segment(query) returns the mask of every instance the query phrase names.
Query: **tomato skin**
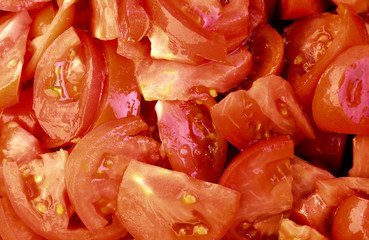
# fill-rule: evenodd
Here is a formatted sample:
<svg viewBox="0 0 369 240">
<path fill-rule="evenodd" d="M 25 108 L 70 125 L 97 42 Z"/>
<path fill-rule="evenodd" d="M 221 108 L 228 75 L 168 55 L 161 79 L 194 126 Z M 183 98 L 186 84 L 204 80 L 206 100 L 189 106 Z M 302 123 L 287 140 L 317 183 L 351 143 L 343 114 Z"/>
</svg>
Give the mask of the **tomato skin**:
<svg viewBox="0 0 369 240">
<path fill-rule="evenodd" d="M 0 92 L 1 98 L 0 105 L 0 109 L 14 105 L 19 102 L 20 81 L 26 48 L 27 37 L 30 27 L 31 19 L 27 11 L 23 11 L 15 14 L 3 16 L 0 20 L 1 23 L 0 28 L 1 34 L 0 41 L 2 42 L 1 47 L 2 56 L 1 59 L 0 70 L 3 74 L 0 86 Z"/>
<path fill-rule="evenodd" d="M 367 147 L 369 146 L 369 136 L 359 135 L 353 138 L 353 166 L 350 170 L 349 172 L 349 176 L 356 177 L 369 177 L 369 166 L 367 162 L 369 156 L 368 155 Z"/>
<path fill-rule="evenodd" d="M 216 129 L 212 123 L 209 108 L 216 103 L 212 99 L 206 104 L 198 104 L 193 101 L 186 102 L 170 101 L 158 101 L 155 107 L 158 118 L 158 125 L 160 137 L 165 151 L 169 159 L 172 169 L 178 171 L 183 172 L 192 177 L 206 181 L 213 182 L 217 182 L 223 170 L 227 152 L 227 142 Z"/>
<path fill-rule="evenodd" d="M 321 76 L 332 61 L 343 51 L 353 46 L 368 43 L 368 37 L 363 20 L 348 7 L 341 5 L 337 9 L 338 15 L 325 13 L 296 21 L 289 27 L 285 29 L 286 39 L 286 57 L 290 64 L 288 76 L 288 80 L 293 87 L 303 107 L 309 115 L 311 111 L 311 105 L 315 90 Z"/>
<path fill-rule="evenodd" d="M 40 61 L 37 67 L 34 83 L 34 95 L 33 108 L 39 121 L 41 126 L 52 140 L 44 143 L 50 147 L 55 147 L 65 144 L 84 133 L 90 126 L 96 116 L 97 110 L 96 106 L 100 104 L 100 97 L 102 93 L 103 84 L 105 80 L 105 64 L 103 56 L 92 40 L 84 33 L 71 27 L 60 36 L 49 47 Z M 75 62 L 80 65 L 82 69 L 82 73 L 76 72 L 74 78 L 69 80 L 68 76 L 64 77 L 64 73 L 59 74 L 55 64 L 62 64 L 62 66 L 69 66 L 67 61 Z M 74 79 L 76 83 L 77 92 L 66 89 L 67 84 Z M 60 84 L 61 93 L 56 95 L 50 95 L 47 91 L 52 92 L 55 84 Z M 71 50 L 76 51 L 80 51 L 75 55 L 70 53 Z M 53 70 L 56 77 L 56 80 L 53 79 Z M 63 69 L 59 71 L 65 71 L 69 69 Z M 71 94 L 76 94 L 77 98 Z M 59 79 L 58 74 L 61 76 Z"/>
<path fill-rule="evenodd" d="M 305 116 L 295 96 L 292 88 L 287 81 L 278 76 L 270 75 L 262 78 L 255 81 L 249 90 L 241 90 L 235 91 L 229 94 L 220 102 L 212 108 L 211 113 L 216 126 L 226 139 L 240 149 L 244 149 L 248 146 L 256 141 L 280 135 L 290 135 L 296 143 L 300 141 L 305 137 L 310 138 L 314 138 L 314 132 L 311 125 Z"/>
<path fill-rule="evenodd" d="M 186 174 L 135 161 L 131 161 L 124 175 L 119 189 L 118 200 L 118 216 L 124 227 L 138 240 L 150 239 L 154 236 L 160 236 L 160 239 L 166 240 L 179 239 L 199 239 L 220 240 L 230 226 L 238 208 L 240 196 L 239 192 L 233 190 L 219 185 L 192 178 Z"/>
<path fill-rule="evenodd" d="M 313 112 L 314 121 L 320 130 L 342 133 L 355 134 L 369 134 L 369 113 L 366 108 L 368 95 L 366 90 L 369 86 L 369 81 L 367 81 L 367 76 L 369 72 L 365 71 L 369 62 L 369 56 L 367 52 L 369 49 L 369 45 L 359 45 L 348 49 L 339 55 L 330 65 L 322 76 L 319 82 L 314 95 L 312 110 Z"/>
<path fill-rule="evenodd" d="M 93 37 L 103 40 L 112 40 L 118 38 L 120 34 L 118 23 L 118 8 L 117 1 L 95 0 L 91 0 L 92 10 L 91 33 Z"/>
<path fill-rule="evenodd" d="M 253 67 L 251 80 L 255 80 L 259 78 L 274 74 L 275 75 L 279 75 L 281 71 L 283 66 L 284 56 L 284 42 L 282 36 L 273 28 L 268 24 L 261 24 L 250 37 L 247 41 L 246 45 L 247 45 L 253 57 Z"/>
<path fill-rule="evenodd" d="M 333 3 L 337 5 L 344 4 L 348 5 L 349 6 L 358 13 L 363 13 L 368 12 L 369 8 L 369 4 L 367 1 L 355 0 L 332 0 Z"/>
<path fill-rule="evenodd" d="M 293 197 L 292 194 L 292 177 L 290 171 L 290 160 L 293 156 L 293 142 L 286 137 L 276 137 L 268 140 L 264 140 L 257 143 L 246 149 L 233 160 L 223 173 L 218 183 L 241 192 L 241 198 L 240 207 L 232 226 L 225 237 L 225 239 L 247 239 L 248 233 L 248 227 L 251 223 L 264 217 L 284 212 L 292 208 Z"/>
<path fill-rule="evenodd" d="M 50 2 L 52 0 L 1 0 L 0 3 L 0 10 L 6 11 L 17 12 L 25 10 L 30 10 L 38 8 L 43 6 L 46 2 Z"/>
<path fill-rule="evenodd" d="M 85 135 L 76 145 L 71 152 L 66 169 L 66 179 L 67 189 L 71 203 L 84 224 L 89 230 L 94 231 L 107 227 L 109 222 L 104 217 L 111 211 L 115 212 L 116 208 L 116 197 L 118 193 L 118 188 L 125 170 L 131 160 L 138 160 L 153 164 L 161 158 L 160 151 L 160 144 L 149 137 L 147 137 L 139 134 L 148 129 L 147 124 L 142 121 L 139 117 L 135 116 L 107 122 L 94 129 Z M 97 206 L 99 201 L 102 201 L 102 206 Z"/>
<path fill-rule="evenodd" d="M 114 42 L 105 42 L 102 47 L 104 52 L 108 75 L 105 83 L 100 105 L 94 127 L 95 127 L 109 120 L 114 120 L 130 116 L 135 116 L 139 114 L 140 110 L 141 96 L 136 77 L 134 73 L 135 69 L 133 61 L 127 59 L 117 54 L 116 50 L 117 44 Z"/>
<path fill-rule="evenodd" d="M 331 234 L 332 240 L 344 240 L 365 239 L 369 239 L 369 200 L 367 199 L 356 196 L 351 196 L 344 200 L 337 209 L 333 218 L 332 225 Z"/>
<path fill-rule="evenodd" d="M 171 61 L 146 58 L 139 62 L 136 68 L 136 75 L 143 97 L 147 100 L 190 100 L 194 98 L 191 94 L 198 87 L 205 87 L 208 93 L 212 88 L 215 92 L 226 92 L 244 80 L 247 75 L 251 72 L 252 64 L 251 54 L 245 47 L 241 47 L 228 55 L 225 63 L 221 62 L 207 62 L 197 65 L 193 65 Z"/>
<path fill-rule="evenodd" d="M 279 5 L 279 15 L 281 19 L 294 19 L 301 18 L 324 12 L 327 8 L 329 6 L 329 2 L 326 0 L 302 0 L 304 1 L 298 0 L 281 0 L 281 1 Z"/>
</svg>

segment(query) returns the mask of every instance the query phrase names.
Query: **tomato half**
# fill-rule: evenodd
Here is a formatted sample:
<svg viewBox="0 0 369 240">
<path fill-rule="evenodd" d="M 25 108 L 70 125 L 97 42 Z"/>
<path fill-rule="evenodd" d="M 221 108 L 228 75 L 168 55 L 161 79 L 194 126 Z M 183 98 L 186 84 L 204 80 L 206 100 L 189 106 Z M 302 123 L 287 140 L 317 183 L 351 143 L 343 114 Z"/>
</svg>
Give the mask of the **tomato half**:
<svg viewBox="0 0 369 240">
<path fill-rule="evenodd" d="M 50 147 L 59 146 L 65 144 L 84 133 L 95 119 L 105 78 L 105 64 L 103 56 L 100 51 L 91 39 L 83 32 L 71 27 L 57 38 L 48 48 L 37 66 L 34 82 L 34 95 L 33 108 L 41 126 L 52 140 L 46 144 Z"/>
<path fill-rule="evenodd" d="M 19 101 L 19 89 L 22 70 L 26 48 L 27 37 L 30 28 L 30 24 L 32 20 L 26 10 L 18 13 L 6 15 L 0 18 L 0 32 L 1 34 L 0 39 L 1 45 L 0 49 L 1 53 L 0 62 L 0 70 L 2 74 L 0 85 L 0 96 L 1 94 L 0 108 L 8 107 L 15 104 Z"/>
<path fill-rule="evenodd" d="M 250 37 L 246 43 L 252 55 L 253 64 L 251 80 L 255 80 L 261 77 L 274 74 L 275 75 L 279 75 L 282 69 L 284 60 L 284 42 L 282 36 L 273 28 L 268 24 L 261 24 Z"/>
<path fill-rule="evenodd" d="M 118 119 L 130 116 L 135 116 L 139 114 L 140 110 L 141 96 L 137 81 L 135 74 L 134 62 L 117 54 L 116 49 L 117 45 L 116 42 L 105 42 L 103 45 L 103 50 L 107 67 L 107 71 L 108 75 L 105 84 L 96 120 L 94 126 L 97 126 L 106 121 Z"/>
<path fill-rule="evenodd" d="M 333 132 L 353 134 L 369 134 L 369 111 L 368 106 L 369 92 L 369 71 L 367 70 L 369 65 L 369 45 L 359 45 L 348 49 L 338 56 L 329 66 L 320 79 L 314 95 L 313 104 L 312 108 L 314 121 L 320 130 Z"/>
<path fill-rule="evenodd" d="M 292 88 L 286 80 L 274 75 L 257 79 L 249 90 L 239 90 L 228 94 L 225 98 L 212 108 L 211 113 L 215 125 L 226 139 L 240 149 L 244 149 L 249 145 L 256 141 L 279 135 L 289 135 L 297 142 L 301 141 L 304 137 L 314 138 L 314 132 L 310 124 L 297 101 Z"/>
<path fill-rule="evenodd" d="M 286 38 L 285 46 L 286 54 L 286 60 L 290 63 L 288 75 L 288 80 L 294 88 L 296 95 L 299 99 L 305 110 L 310 114 L 312 101 L 317 84 L 321 75 L 326 69 L 332 60 L 336 58 L 341 52 L 352 46 L 367 43 L 368 37 L 363 20 L 349 8 L 341 5 L 337 9 L 338 15 L 327 13 L 317 15 L 296 21 L 284 30 Z"/>
<path fill-rule="evenodd" d="M 290 170 L 290 160 L 293 156 L 293 142 L 286 137 L 278 137 L 267 140 L 261 141 L 246 149 L 233 160 L 223 173 L 218 183 L 241 192 L 241 199 L 240 206 L 235 219 L 231 228 L 226 235 L 224 239 L 249 239 L 248 236 L 255 230 L 249 228 L 254 221 L 286 211 L 292 208 L 293 197 L 292 192 L 292 178 Z"/>
<path fill-rule="evenodd" d="M 369 158 L 369 154 L 367 150 L 369 145 L 369 136 L 359 135 L 353 139 L 353 166 L 350 170 L 349 172 L 349 176 L 356 177 L 369 177 L 369 164 L 367 164 L 367 162 Z"/>
<path fill-rule="evenodd" d="M 361 197 L 355 196 L 351 196 L 344 200 L 337 209 L 333 218 L 332 225 L 331 234 L 332 240 L 350 240 L 365 239 L 369 239 L 369 200 Z"/>
<path fill-rule="evenodd" d="M 238 192 L 220 185 L 207 182 L 192 178 L 186 174 L 143 163 L 136 161 L 131 161 L 124 175 L 119 189 L 118 200 L 118 216 L 124 227 L 138 240 L 143 240 L 150 239 L 154 236 L 163 240 L 184 239 L 197 239 L 220 240 L 230 226 L 238 208 L 240 195 Z"/>
<path fill-rule="evenodd" d="M 283 219 L 280 224 L 279 233 L 279 240 L 288 240 L 292 239 L 307 240 L 328 240 L 328 238 L 324 236 L 317 231 L 315 229 L 305 225 L 301 226 L 288 219 Z"/>
<path fill-rule="evenodd" d="M 109 218 L 115 218 L 116 206 L 116 201 L 118 190 L 124 171 L 131 160 L 137 160 L 153 164 L 161 158 L 160 151 L 160 144 L 151 138 L 139 134 L 147 130 L 148 126 L 138 117 L 129 117 L 121 119 L 107 122 L 94 129 L 84 136 L 74 147 L 70 155 L 66 169 L 66 181 L 68 194 L 73 207 L 82 221 L 89 230 L 94 231 L 109 226 Z"/>
<path fill-rule="evenodd" d="M 210 99 L 205 103 L 190 101 L 158 101 L 155 108 L 158 118 L 158 125 L 160 137 L 166 154 L 168 156 L 172 169 L 186 173 L 192 177 L 211 182 L 217 182 L 222 172 L 226 158 L 227 152 L 227 141 L 221 135 L 212 123 L 209 108 L 215 104 L 215 100 Z"/>
<path fill-rule="evenodd" d="M 6 11 L 17 12 L 25 10 L 30 10 L 38 8 L 43 6 L 46 2 L 50 2 L 52 0 L 0 0 L 0 10 Z"/>
<path fill-rule="evenodd" d="M 19 168 L 15 162 L 5 162 L 3 166 L 3 171 L 5 186 L 7 190 L 7 195 L 16 213 L 28 227 L 38 234 L 48 239 L 71 239 L 75 240 L 86 239 L 101 239 L 118 238 L 124 236 L 125 232 L 121 228 L 119 223 L 115 221 L 111 225 L 93 232 L 88 231 L 86 228 L 76 227 L 70 228 L 69 223 L 73 210 L 70 205 L 66 194 L 64 170 L 68 155 L 67 151 L 61 150 L 53 153 L 42 154 L 40 159 L 35 159 Z"/>
<path fill-rule="evenodd" d="M 171 61 L 146 58 L 139 62 L 136 68 L 136 74 L 143 97 L 147 100 L 188 100 L 192 98 L 191 93 L 195 92 L 196 87 L 203 88 L 215 95 L 219 92 L 226 92 L 244 80 L 247 75 L 251 73 L 252 64 L 251 55 L 245 47 L 241 46 L 240 48 L 227 56 L 225 63 L 219 62 L 208 62 L 197 65 L 182 63 Z"/>
<path fill-rule="evenodd" d="M 117 38 L 120 36 L 120 32 L 118 22 L 118 6 L 116 0 L 91 0 L 91 6 L 92 10 L 91 31 L 92 36 L 102 40 L 112 40 Z"/>
</svg>

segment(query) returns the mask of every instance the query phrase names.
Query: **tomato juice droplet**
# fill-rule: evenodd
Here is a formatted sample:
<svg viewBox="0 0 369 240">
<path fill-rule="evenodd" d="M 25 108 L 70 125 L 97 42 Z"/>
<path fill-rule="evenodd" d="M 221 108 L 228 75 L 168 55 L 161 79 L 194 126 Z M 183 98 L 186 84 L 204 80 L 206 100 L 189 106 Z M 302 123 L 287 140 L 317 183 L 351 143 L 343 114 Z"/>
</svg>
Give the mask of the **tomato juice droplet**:
<svg viewBox="0 0 369 240">
<path fill-rule="evenodd" d="M 363 118 L 369 118 L 369 57 L 359 59 L 352 64 L 346 69 L 343 82 L 339 90 L 338 96 L 341 107 L 346 116 L 356 123 L 360 123 Z"/>
</svg>

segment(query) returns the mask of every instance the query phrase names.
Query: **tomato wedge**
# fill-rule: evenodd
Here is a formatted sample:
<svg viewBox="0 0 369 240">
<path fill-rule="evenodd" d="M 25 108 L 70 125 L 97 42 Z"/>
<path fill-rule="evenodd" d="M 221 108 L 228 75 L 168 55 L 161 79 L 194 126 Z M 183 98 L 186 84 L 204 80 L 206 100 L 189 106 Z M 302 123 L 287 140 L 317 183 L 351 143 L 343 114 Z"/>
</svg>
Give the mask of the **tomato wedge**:
<svg viewBox="0 0 369 240">
<path fill-rule="evenodd" d="M 155 108 L 158 116 L 158 125 L 160 137 L 165 151 L 169 159 L 171 166 L 174 170 L 183 172 L 195 178 L 211 182 L 217 182 L 223 170 L 227 152 L 227 142 L 213 125 L 211 119 L 209 108 L 215 104 L 215 100 L 209 99 L 208 101 L 201 104 L 199 100 L 197 102 L 193 101 L 158 101 Z"/>
<path fill-rule="evenodd" d="M 310 16 L 324 12 L 328 7 L 329 5 L 329 1 L 327 0 L 281 0 L 279 6 L 279 15 L 281 19 L 293 19 L 302 18 Z"/>
<path fill-rule="evenodd" d="M 118 215 L 121 222 L 126 229 L 138 240 L 150 239 L 154 236 L 159 236 L 162 240 L 185 239 L 197 239 L 220 240 L 230 226 L 238 208 L 240 194 L 236 191 L 217 184 L 207 182 L 192 178 L 183 173 L 169 170 L 159 167 L 136 161 L 131 161 L 124 175 L 119 189 L 118 200 Z"/>
<path fill-rule="evenodd" d="M 103 56 L 92 40 L 83 32 L 71 27 L 62 34 L 52 43 L 43 56 L 37 67 L 34 83 L 34 93 L 33 108 L 41 126 L 50 137 L 51 141 L 44 143 L 50 147 L 55 147 L 65 144 L 78 137 L 86 131 L 95 119 L 98 106 L 100 102 L 100 97 L 95 97 L 101 95 L 104 81 L 105 81 L 105 64 Z"/>
<path fill-rule="evenodd" d="M 349 176 L 356 177 L 369 177 L 369 163 L 368 165 L 369 154 L 367 150 L 367 148 L 369 145 L 369 136 L 359 135 L 353 139 L 353 166 L 350 170 L 349 172 Z"/>
<path fill-rule="evenodd" d="M 26 10 L 18 13 L 6 15 L 0 18 L 0 29 L 1 37 L 0 35 L 1 46 L 0 71 L 3 72 L 0 83 L 0 96 L 1 94 L 0 108 L 8 107 L 19 102 L 19 89 L 22 70 L 26 48 L 27 37 L 30 29 L 30 24 L 32 20 Z"/>
<path fill-rule="evenodd" d="M 276 137 L 256 143 L 239 154 L 230 164 L 223 173 L 218 183 L 241 192 L 241 203 L 235 219 L 232 226 L 224 238 L 228 240 L 248 239 L 248 236 L 255 230 L 249 226 L 255 221 L 266 217 L 275 215 L 291 209 L 293 200 L 292 189 L 292 178 L 290 170 L 290 160 L 293 156 L 293 142 L 286 137 Z"/>
<path fill-rule="evenodd" d="M 153 164 L 161 158 L 160 151 L 160 144 L 151 138 L 139 134 L 142 132 L 148 130 L 148 126 L 138 117 L 128 117 L 121 119 L 107 122 L 94 129 L 84 136 L 76 145 L 71 152 L 66 169 L 66 181 L 68 194 L 73 207 L 82 221 L 89 230 L 95 231 L 109 225 L 109 218 L 115 218 L 116 206 L 116 200 L 118 193 L 118 188 L 125 170 L 131 160 L 137 160 Z M 123 231 L 122 227 L 119 228 Z"/>
</svg>

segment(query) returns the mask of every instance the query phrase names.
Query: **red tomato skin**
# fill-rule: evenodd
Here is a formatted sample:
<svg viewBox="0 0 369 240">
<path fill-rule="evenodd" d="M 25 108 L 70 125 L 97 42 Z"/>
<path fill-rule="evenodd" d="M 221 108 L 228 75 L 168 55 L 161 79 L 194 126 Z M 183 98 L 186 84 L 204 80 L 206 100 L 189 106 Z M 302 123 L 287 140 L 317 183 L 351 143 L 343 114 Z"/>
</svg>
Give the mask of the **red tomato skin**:
<svg viewBox="0 0 369 240">
<path fill-rule="evenodd" d="M 143 240 L 150 239 L 154 236 L 159 236 L 163 240 L 175 240 L 186 239 L 203 240 L 207 239 L 216 240 L 220 240 L 230 226 L 239 206 L 240 193 L 231 189 L 222 186 L 218 184 L 211 183 L 190 177 L 186 174 L 179 172 L 170 170 L 136 161 L 131 161 L 124 175 L 119 189 L 118 200 L 118 216 L 121 222 L 132 235 L 138 240 Z"/>
<path fill-rule="evenodd" d="M 20 81 L 26 48 L 27 38 L 32 20 L 27 11 L 23 11 L 18 13 L 5 15 L 0 20 L 1 24 L 0 27 L 1 34 L 0 41 L 2 42 L 0 50 L 2 54 L 1 59 L 0 70 L 3 74 L 0 84 L 0 92 L 1 98 L 0 105 L 0 109 L 11 106 L 19 102 Z"/>
<path fill-rule="evenodd" d="M 292 179 L 290 171 L 290 160 L 293 156 L 293 142 L 286 137 L 277 137 L 267 140 L 261 141 L 244 150 L 230 163 L 223 173 L 218 183 L 241 192 L 241 198 L 240 207 L 232 226 L 226 235 L 224 239 L 247 239 L 248 233 L 248 226 L 255 221 L 267 216 L 281 213 L 292 208 L 293 197 L 292 194 Z"/>
<path fill-rule="evenodd" d="M 184 102 L 180 101 L 159 101 L 156 105 L 156 110 L 158 118 L 158 127 L 161 141 L 172 168 L 177 171 L 183 172 L 192 177 L 206 181 L 213 182 L 217 182 L 223 170 L 226 158 L 227 150 L 227 142 L 212 123 L 209 108 L 216 103 L 212 98 L 205 104 L 198 104 L 193 101 Z"/>
<path fill-rule="evenodd" d="M 336 5 L 344 4 L 349 6 L 350 7 L 358 13 L 364 13 L 369 11 L 369 3 L 368 1 L 354 0 L 332 0 L 332 2 Z"/>
<path fill-rule="evenodd" d="M 332 61 L 342 52 L 352 46 L 368 43 L 368 37 L 363 20 L 348 7 L 341 5 L 337 9 L 338 15 L 328 15 L 325 13 L 296 21 L 292 24 L 293 28 L 287 28 L 286 45 L 285 44 L 286 54 L 286 58 L 291 62 L 288 80 L 295 90 L 295 92 L 307 114 L 311 114 L 311 106 L 315 90 L 321 76 Z M 308 63 L 313 59 L 313 65 L 308 67 L 307 72 L 299 65 L 301 57 L 306 58 Z M 314 39 L 312 43 L 303 40 L 315 37 L 319 38 L 319 34 L 323 34 L 323 43 Z M 308 44 L 318 43 L 320 47 L 315 50 L 312 55 L 308 50 L 314 47 Z M 289 49 L 291 45 L 292 50 Z"/>
<path fill-rule="evenodd" d="M 63 145 L 84 133 L 95 119 L 97 112 L 97 107 L 99 104 L 104 82 L 106 77 L 104 57 L 92 40 L 84 33 L 71 27 L 55 40 L 47 50 L 37 67 L 34 83 L 34 95 L 33 108 L 39 121 L 41 126 L 50 137 L 51 141 L 44 143 L 49 147 L 54 147 Z M 45 93 L 45 89 L 51 89 L 52 79 L 50 72 L 55 68 L 54 64 L 58 62 L 63 56 L 62 62 L 69 58 L 64 56 L 69 56 L 67 52 L 73 47 L 79 47 L 81 61 L 85 69 L 83 78 L 79 79 L 81 83 L 79 100 L 73 100 L 62 101 L 55 97 L 50 96 Z"/>
<path fill-rule="evenodd" d="M 368 56 L 369 45 L 359 45 L 348 49 L 339 55 L 331 64 L 322 76 L 315 91 L 312 109 L 314 121 L 320 130 L 334 132 L 352 134 L 360 134 L 365 135 L 369 134 L 369 113 L 366 109 L 366 103 L 369 96 L 366 89 L 369 89 L 369 82 L 367 78 L 368 73 L 366 69 L 369 64 L 369 54 Z"/>
<path fill-rule="evenodd" d="M 342 202 L 335 212 L 332 223 L 331 234 L 332 240 L 348 240 L 369 239 L 369 200 L 354 195 L 349 197 Z"/>
<path fill-rule="evenodd" d="M 369 177 L 369 163 L 368 165 L 369 154 L 367 150 L 369 145 L 369 137 L 364 135 L 359 135 L 353 138 L 353 166 L 350 170 L 349 172 L 349 176 L 356 177 Z"/>
<path fill-rule="evenodd" d="M 321 13 L 325 11 L 329 5 L 329 2 L 326 0 L 281 0 L 280 4 L 279 5 L 279 15 L 281 19 L 296 19 L 311 16 L 315 14 Z"/>
</svg>

